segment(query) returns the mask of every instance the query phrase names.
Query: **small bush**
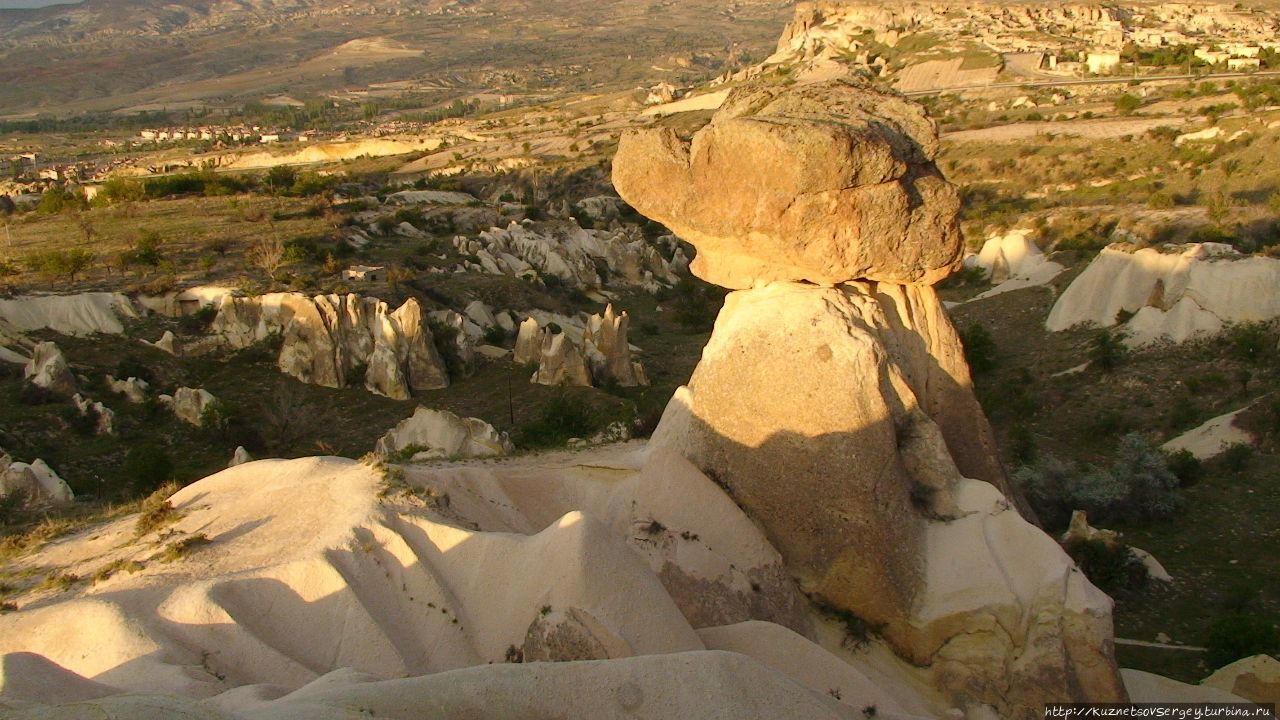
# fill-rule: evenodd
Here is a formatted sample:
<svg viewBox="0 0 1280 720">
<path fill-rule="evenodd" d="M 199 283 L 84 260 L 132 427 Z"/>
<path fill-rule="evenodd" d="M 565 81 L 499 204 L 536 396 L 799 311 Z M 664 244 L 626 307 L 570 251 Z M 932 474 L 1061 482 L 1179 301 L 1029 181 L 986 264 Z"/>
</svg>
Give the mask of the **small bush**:
<svg viewBox="0 0 1280 720">
<path fill-rule="evenodd" d="M 1255 363 L 1270 356 L 1276 347 L 1276 339 L 1266 324 L 1253 322 L 1234 325 L 1229 329 L 1227 339 L 1231 355 L 1237 359 L 1248 362 Z"/>
<path fill-rule="evenodd" d="M 1182 507 L 1179 478 L 1169 468 L 1165 456 L 1151 446 L 1141 434 L 1133 433 L 1122 437 L 1116 460 L 1107 469 L 1089 465 L 1071 467 L 1047 453 L 1037 465 L 1020 467 L 1011 477 L 1048 528 L 1066 527 L 1072 510 L 1081 509 L 1100 522 L 1140 522 L 1170 517 Z"/>
<path fill-rule="evenodd" d="M 1166 466 L 1179 480 L 1180 487 L 1188 487 L 1197 483 L 1203 474 L 1203 462 L 1188 450 L 1182 449 L 1168 455 L 1166 459 Z"/>
<path fill-rule="evenodd" d="M 71 588 L 80 581 L 79 577 L 73 574 L 59 571 L 54 571 L 47 575 L 37 588 L 43 590 L 50 590 L 54 592 L 65 592 Z"/>
<path fill-rule="evenodd" d="M 1206 659 L 1210 667 L 1217 668 L 1243 658 L 1261 654 L 1274 654 L 1280 651 L 1280 632 L 1272 621 L 1260 615 L 1241 612 L 1235 612 L 1220 618 L 1213 623 L 1209 630 L 1205 644 L 1208 650 Z"/>
<path fill-rule="evenodd" d="M 140 571 L 145 567 L 136 561 L 120 559 L 100 568 L 96 571 L 91 578 L 91 582 L 95 584 L 103 582 L 119 572 L 127 572 L 131 574 Z"/>
<path fill-rule="evenodd" d="M 1252 446 L 1244 443 L 1237 443 L 1230 446 L 1220 454 L 1219 459 L 1225 468 L 1232 473 L 1239 473 L 1244 471 L 1248 466 L 1253 456 L 1254 451 Z"/>
<path fill-rule="evenodd" d="M 1148 580 L 1148 572 L 1142 562 L 1136 558 L 1126 545 L 1119 543 L 1109 544 L 1099 539 L 1083 540 L 1077 539 L 1066 543 L 1065 550 L 1091 582 L 1110 595 L 1115 596 L 1138 591 L 1144 588 Z"/>
<path fill-rule="evenodd" d="M 995 368 L 996 345 L 993 337 L 985 327 L 975 321 L 959 334 L 963 346 L 965 357 L 972 371 L 976 374 L 985 374 Z"/>
<path fill-rule="evenodd" d="M 564 445 L 571 438 L 584 438 L 594 433 L 600 424 L 582 404 L 562 393 L 555 396 L 541 408 L 538 419 L 522 426 L 519 430 L 519 445 L 523 447 L 538 448 Z"/>
<path fill-rule="evenodd" d="M 174 466 L 169 454 L 161 447 L 153 443 L 143 442 L 130 447 L 125 457 L 122 469 L 124 474 L 128 477 L 133 491 L 137 496 L 151 493 L 173 478 Z"/>
<path fill-rule="evenodd" d="M 1103 329 L 1095 337 L 1093 343 L 1093 360 L 1103 371 L 1108 372 L 1114 369 L 1123 361 L 1127 354 L 1127 349 L 1123 343 L 1124 333 Z"/>
</svg>

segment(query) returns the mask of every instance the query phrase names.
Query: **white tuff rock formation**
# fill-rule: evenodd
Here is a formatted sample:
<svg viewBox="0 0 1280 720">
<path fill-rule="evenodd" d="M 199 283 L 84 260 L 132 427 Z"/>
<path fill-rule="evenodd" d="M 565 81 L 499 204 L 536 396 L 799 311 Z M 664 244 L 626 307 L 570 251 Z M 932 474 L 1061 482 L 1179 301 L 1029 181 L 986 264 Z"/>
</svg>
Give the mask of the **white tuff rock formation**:
<svg viewBox="0 0 1280 720">
<path fill-rule="evenodd" d="M 216 398 L 206 390 L 186 387 L 182 387 L 177 389 L 172 396 L 164 394 L 158 396 L 158 400 L 169 408 L 180 420 L 197 427 L 201 427 L 205 410 L 211 405 L 216 402 Z"/>
<path fill-rule="evenodd" d="M 79 392 L 72 396 L 72 401 L 81 417 L 92 413 L 96 420 L 96 432 L 100 435 L 115 435 L 114 422 L 115 413 L 100 402 L 95 402 L 83 396 Z"/>
<path fill-rule="evenodd" d="M 691 270 L 705 279 L 742 290 L 730 294 L 688 387 L 676 392 L 651 442 L 651 449 L 677 452 L 720 484 L 766 532 L 803 590 L 816 600 L 884 628 L 884 636 L 899 656 L 928 670 L 934 686 L 962 708 L 992 707 L 1003 717 L 1033 717 L 1048 700 L 1111 701 L 1125 698 L 1112 653 L 1111 601 L 1089 583 L 1054 541 L 1020 516 L 971 385 L 958 337 L 932 288 L 921 284 L 939 280 L 959 264 L 956 193 L 933 166 L 937 131 L 917 107 L 867 88 L 839 81 L 791 88 L 740 86 L 690 145 L 661 129 L 624 134 L 614 166 L 615 187 L 630 204 L 676 230 L 699 249 Z M 914 194 L 915 204 L 894 201 L 901 193 Z"/>
<path fill-rule="evenodd" d="M 982 299 L 1014 290 L 1045 285 L 1066 269 L 1062 265 L 1048 260 L 1032 238 L 1033 231 L 1024 228 L 990 236 L 977 254 L 964 258 L 965 267 L 978 267 L 986 271 L 989 281 L 996 286 L 976 296 L 974 300 Z"/>
<path fill-rule="evenodd" d="M 134 304 L 127 296 L 117 293 L 93 292 L 70 295 L 35 295 L 0 300 L 0 320 L 6 321 L 15 329 L 21 331 L 48 329 L 67 335 L 120 334 L 124 332 L 123 319 L 133 319 L 140 316 Z"/>
<path fill-rule="evenodd" d="M 231 460 L 228 465 L 229 469 L 252 461 L 252 458 L 246 449 L 242 446 L 237 446 L 234 452 Z"/>
<path fill-rule="evenodd" d="M 1082 323 L 1111 328 L 1120 322 L 1122 312 L 1132 315 L 1122 325 L 1128 345 L 1141 346 L 1161 342 L 1182 342 L 1189 339 L 1216 334 L 1230 323 L 1265 321 L 1280 316 L 1280 260 L 1266 257 L 1243 257 L 1228 245 L 1205 243 L 1159 249 L 1147 248 L 1134 250 L 1131 246 L 1116 244 L 1105 248 L 1062 294 L 1053 307 L 1045 324 L 1049 331 L 1061 331 Z"/>
<path fill-rule="evenodd" d="M 439 389 L 448 386 L 448 376 L 419 303 L 411 298 L 393 312 L 384 302 L 355 295 L 319 295 L 312 298 L 296 293 L 276 293 L 253 298 L 224 297 L 211 329 L 228 348 L 245 348 L 278 332 L 284 338 L 277 364 L 283 372 L 307 383 L 330 387 L 344 387 L 361 380 L 368 390 L 394 398 L 407 399 L 416 391 Z M 361 368 L 364 376 L 354 377 Z"/>
<path fill-rule="evenodd" d="M 22 494 L 28 506 L 55 505 L 66 505 L 74 501 L 74 495 L 69 486 L 40 458 L 31 463 L 13 462 L 8 455 L 0 451 L 0 498 L 8 497 L 16 492 Z"/>
<path fill-rule="evenodd" d="M 35 347 L 31 358 L 24 370 L 24 378 L 33 384 L 64 396 L 70 395 L 76 392 L 77 384 L 76 379 L 70 369 L 65 357 L 54 342 L 40 342 Z"/>
<path fill-rule="evenodd" d="M 515 449 L 506 433 L 499 432 L 489 424 L 477 418 L 461 418 L 447 410 L 435 410 L 419 406 L 412 416 L 402 421 L 380 438 L 374 451 L 379 457 L 388 458 L 413 450 L 412 460 L 451 458 L 491 457 L 509 454 Z"/>
<path fill-rule="evenodd" d="M 616 314 L 611 305 L 607 305 L 603 313 L 589 316 L 583 327 L 555 322 L 558 327 L 543 327 L 535 317 L 528 317 L 519 325 L 513 361 L 519 364 L 537 363 L 538 367 L 531 380 L 535 384 L 591 386 L 613 381 L 624 387 L 647 385 L 648 380 L 641 363 L 632 359 L 630 346 L 627 340 L 629 321 L 627 313 Z"/>
<path fill-rule="evenodd" d="M 131 403 L 138 404 L 145 403 L 150 386 L 146 381 L 135 377 L 130 377 L 124 380 L 117 380 L 113 375 L 106 375 L 107 386 L 113 392 L 125 396 Z"/>
</svg>

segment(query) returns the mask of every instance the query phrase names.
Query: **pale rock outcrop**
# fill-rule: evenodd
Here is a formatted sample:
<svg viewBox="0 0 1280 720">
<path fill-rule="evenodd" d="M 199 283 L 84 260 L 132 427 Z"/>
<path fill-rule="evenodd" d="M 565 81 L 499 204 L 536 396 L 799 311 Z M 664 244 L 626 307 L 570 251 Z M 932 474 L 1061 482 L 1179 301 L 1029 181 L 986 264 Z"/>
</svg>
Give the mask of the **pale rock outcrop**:
<svg viewBox="0 0 1280 720">
<path fill-rule="evenodd" d="M 131 299 L 121 293 L 90 292 L 71 295 L 37 295 L 16 297 L 11 299 L 0 299 L 0 318 L 19 331 L 48 329 L 67 335 L 79 336 L 97 333 L 108 334 L 120 334 L 124 332 L 123 320 L 137 318 L 141 315 Z"/>
<path fill-rule="evenodd" d="M 1245 407 L 1230 413 L 1215 417 L 1188 431 L 1164 443 L 1160 449 L 1170 453 L 1185 450 L 1200 460 L 1213 458 L 1235 445 L 1256 445 L 1256 439 L 1252 434 L 1234 423 L 1238 416 L 1249 408 Z"/>
<path fill-rule="evenodd" d="M 236 467 L 238 466 L 252 461 L 253 459 L 246 449 L 242 446 L 237 446 L 229 463 L 228 468 Z"/>
<path fill-rule="evenodd" d="M 163 394 L 158 396 L 158 400 L 169 408 L 180 420 L 197 427 L 201 427 L 204 413 L 207 408 L 218 400 L 206 390 L 199 388 L 179 387 L 173 395 Z"/>
<path fill-rule="evenodd" d="M 816 601 L 883 627 L 883 636 L 900 657 L 926 670 L 934 687 L 963 709 L 1009 717 L 1039 717 L 1046 700 L 1117 701 L 1125 699 L 1112 652 L 1111 601 L 1084 577 L 1055 541 L 1021 516 L 972 387 L 961 344 L 935 292 L 925 284 L 943 278 L 959 261 L 956 192 L 933 167 L 937 133 L 918 107 L 867 88 L 836 81 L 792 88 L 740 86 L 689 147 L 664 130 L 627 135 L 614 162 L 614 186 L 633 207 L 668 225 L 698 248 L 694 274 L 741 291 L 729 294 L 689 385 L 676 392 L 650 442 L 650 453 L 677 453 L 718 483 L 766 533 L 803 591 Z"/>
<path fill-rule="evenodd" d="M 1109 328 L 1118 324 L 1121 311 L 1132 315 L 1120 328 L 1126 333 L 1125 342 L 1135 347 L 1164 342 L 1177 342 L 1216 334 L 1231 323 L 1266 321 L 1280 316 L 1280 260 L 1262 256 L 1243 257 L 1228 245 L 1209 243 L 1138 249 L 1123 245 L 1107 246 L 1057 299 L 1045 323 L 1049 331 L 1060 331 L 1085 323 Z"/>
<path fill-rule="evenodd" d="M 283 335 L 278 365 L 282 371 L 306 383 L 330 387 L 344 387 L 361 381 L 370 391 L 399 399 L 408 399 L 413 392 L 448 387 L 448 377 L 420 304 L 412 297 L 393 312 L 384 302 L 355 295 L 319 295 L 312 298 L 296 293 L 276 293 L 253 298 L 224 297 L 211 329 L 226 347 L 240 349 L 262 341 L 274 334 Z M 363 369 L 363 377 L 354 377 L 355 371 Z"/>
<path fill-rule="evenodd" d="M 1084 511 L 1076 510 L 1072 514 L 1068 530 L 1062 537 L 1063 544 L 1068 545 L 1074 541 L 1099 541 L 1110 547 L 1114 547 L 1120 542 L 1118 532 L 1095 528 L 1088 524 L 1087 515 Z M 1148 552 L 1139 548 L 1125 545 L 1132 558 L 1143 564 L 1149 578 L 1162 582 L 1172 582 L 1173 578 L 1156 558 Z"/>
<path fill-rule="evenodd" d="M 24 379 L 35 385 L 65 396 L 76 392 L 77 382 L 63 354 L 54 342 L 40 342 L 35 347 L 31 358 L 24 369 Z"/>
<path fill-rule="evenodd" d="M 1133 669 L 1123 669 L 1121 674 L 1132 703 L 1193 703 L 1197 704 L 1212 703 L 1238 703 L 1246 701 L 1242 697 L 1213 686 L 1188 684 L 1151 673 Z"/>
<path fill-rule="evenodd" d="M 1024 227 L 1003 233 L 995 233 L 987 239 L 978 253 L 964 258 L 965 267 L 978 267 L 986 271 L 990 282 L 996 286 L 972 298 L 977 300 L 1020 289 L 1045 285 L 1062 272 L 1065 268 L 1057 262 L 1048 261 L 1032 237 L 1033 231 Z"/>
<path fill-rule="evenodd" d="M 25 365 L 31 361 L 29 357 L 8 347 L 0 346 L 0 362 L 6 362 L 12 364 Z"/>
<path fill-rule="evenodd" d="M 374 452 L 380 457 L 389 458 L 403 453 L 408 449 L 415 449 L 411 460 L 450 458 L 489 457 L 509 454 L 515 449 L 506 433 L 500 432 L 484 421 L 476 418 L 461 418 L 449 411 L 431 409 L 419 406 L 412 415 L 398 424 L 378 441 Z"/>
<path fill-rule="evenodd" d="M 236 294 L 235 288 L 223 286 L 195 286 L 157 296 L 139 296 L 136 301 L 138 305 L 152 312 L 170 317 L 180 317 L 194 314 L 207 307 L 218 308 L 223 297 Z"/>
<path fill-rule="evenodd" d="M 489 307 L 482 302 L 477 300 L 468 304 L 464 310 L 464 313 L 470 320 L 483 329 L 487 329 L 498 325 L 498 321 Z"/>
<path fill-rule="evenodd" d="M 611 381 L 625 387 L 649 384 L 641 363 L 632 359 L 631 347 L 627 341 L 629 319 L 626 313 L 617 314 L 610 304 L 603 313 L 589 316 L 582 327 L 561 318 L 542 327 L 536 317 L 530 316 L 520 323 L 513 360 L 519 364 L 538 362 L 538 368 L 531 379 L 535 384 L 589 386 L 600 385 Z"/>
<path fill-rule="evenodd" d="M 13 462 L 7 454 L 0 452 L 0 498 L 16 493 L 21 493 L 27 506 L 56 505 L 65 505 L 74 502 L 74 495 L 67 483 L 54 472 L 43 459 L 37 459 L 29 464 L 21 462 Z"/>
<path fill-rule="evenodd" d="M 81 416 L 92 414 L 96 419 L 96 433 L 100 435 L 115 435 L 114 422 L 115 413 L 100 402 L 94 402 L 78 393 L 72 396 L 72 402 Z"/>
<path fill-rule="evenodd" d="M 842 80 L 791 87 L 748 84 L 735 89 L 708 124 L 685 143 L 670 129 L 633 130 L 623 135 L 614 163 L 613 182 L 621 197 L 642 213 L 662 223 L 699 249 L 690 269 L 697 275 L 716 284 L 739 289 L 778 280 L 800 280 L 828 284 L 854 279 L 888 282 L 937 282 L 959 264 L 963 244 L 956 219 L 960 195 L 933 165 L 938 146 L 936 127 L 919 105 Z"/>
<path fill-rule="evenodd" d="M 1226 691 L 1253 702 L 1273 705 L 1280 704 L 1280 661 L 1268 655 L 1255 655 L 1234 662 L 1221 668 L 1202 681 L 1201 685 Z"/>
<path fill-rule="evenodd" d="M 432 322 L 440 324 L 453 330 L 453 347 L 459 359 L 465 362 L 470 362 L 474 357 L 475 349 L 479 340 L 483 338 L 484 330 L 466 316 L 453 310 L 439 310 L 430 312 L 429 317 Z"/>
<path fill-rule="evenodd" d="M 154 342 L 143 340 L 143 342 L 171 355 L 178 356 L 177 338 L 172 331 L 166 330 L 158 340 Z"/>
<path fill-rule="evenodd" d="M 106 375 L 106 381 L 109 389 L 113 392 L 125 396 L 131 403 L 139 404 L 146 402 L 150 385 L 144 380 L 134 377 L 130 377 L 124 380 L 117 380 L 113 375 Z"/>
<path fill-rule="evenodd" d="M 673 285 L 677 280 L 669 264 L 656 249 L 632 228 L 613 230 L 584 229 L 576 225 L 552 228 L 541 232 L 512 221 L 507 228 L 491 228 L 474 239 L 454 238 L 454 249 L 474 258 L 465 261 L 456 269 L 531 279 L 553 277 L 562 284 L 580 288 L 596 288 L 606 283 L 640 287 L 655 293 L 660 287 Z M 608 278 L 601 278 L 598 262 L 607 269 Z"/>
</svg>

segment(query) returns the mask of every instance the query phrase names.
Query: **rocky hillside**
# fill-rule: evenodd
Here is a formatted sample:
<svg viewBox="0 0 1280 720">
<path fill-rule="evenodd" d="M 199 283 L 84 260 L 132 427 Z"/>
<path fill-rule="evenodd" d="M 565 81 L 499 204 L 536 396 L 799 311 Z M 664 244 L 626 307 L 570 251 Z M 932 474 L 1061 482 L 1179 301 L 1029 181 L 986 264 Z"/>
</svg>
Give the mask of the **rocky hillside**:
<svg viewBox="0 0 1280 720">
<path fill-rule="evenodd" d="M 147 0 L 89 0 L 83 3 L 28 11 L 0 11 L 0 58 L 10 70 L 0 96 L 6 115 L 38 109 L 89 110 L 198 99 L 213 103 L 283 92 L 298 94 L 362 87 L 371 82 L 407 81 L 426 86 L 464 82 L 486 90 L 484 78 L 507 78 L 506 85 L 486 89 L 511 91 L 533 85 L 586 87 L 608 82 L 616 89 L 672 77 L 655 77 L 651 65 L 666 65 L 676 77 L 689 69 L 710 78 L 727 58 L 733 44 L 742 43 L 750 54 L 764 54 L 786 9 L 772 2 L 741 2 L 729 7 L 709 2 L 663 5 L 625 0 L 604 3 L 460 2 L 437 0 L 428 3 L 295 1 L 158 3 Z M 380 52 L 384 44 L 409 52 Z M 366 39 L 379 40 L 372 45 L 347 44 Z"/>
</svg>

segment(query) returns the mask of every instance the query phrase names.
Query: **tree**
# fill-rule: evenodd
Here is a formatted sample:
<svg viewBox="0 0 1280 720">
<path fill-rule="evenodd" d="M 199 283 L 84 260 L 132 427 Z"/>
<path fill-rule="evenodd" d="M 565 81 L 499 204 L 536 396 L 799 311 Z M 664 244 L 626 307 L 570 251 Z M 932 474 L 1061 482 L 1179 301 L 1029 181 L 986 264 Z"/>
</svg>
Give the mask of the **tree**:
<svg viewBox="0 0 1280 720">
<path fill-rule="evenodd" d="M 256 267 L 264 271 L 270 279 L 274 282 L 276 273 L 285 260 L 285 245 L 274 230 L 270 233 L 262 236 L 255 240 L 246 254 L 246 258 L 252 267 Z"/>
</svg>

